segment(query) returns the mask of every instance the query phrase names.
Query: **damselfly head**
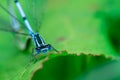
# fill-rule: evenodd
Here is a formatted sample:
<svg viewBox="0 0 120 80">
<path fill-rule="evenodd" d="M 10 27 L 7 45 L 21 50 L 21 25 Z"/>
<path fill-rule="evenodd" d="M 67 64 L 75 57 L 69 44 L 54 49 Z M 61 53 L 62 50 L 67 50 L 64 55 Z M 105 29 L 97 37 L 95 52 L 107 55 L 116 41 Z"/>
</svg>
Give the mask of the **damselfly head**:
<svg viewBox="0 0 120 80">
<path fill-rule="evenodd" d="M 36 50 L 37 54 L 42 53 L 46 53 L 53 48 L 51 46 L 50 44 L 47 44 L 36 48 Z"/>
</svg>

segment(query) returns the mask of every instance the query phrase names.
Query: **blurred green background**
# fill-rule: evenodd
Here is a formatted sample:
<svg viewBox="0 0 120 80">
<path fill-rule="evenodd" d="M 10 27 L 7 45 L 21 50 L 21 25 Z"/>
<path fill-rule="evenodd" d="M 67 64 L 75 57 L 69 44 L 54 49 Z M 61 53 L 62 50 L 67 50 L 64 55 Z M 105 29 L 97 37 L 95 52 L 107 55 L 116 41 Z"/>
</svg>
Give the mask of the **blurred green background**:
<svg viewBox="0 0 120 80">
<path fill-rule="evenodd" d="M 18 46 L 20 45 L 16 41 L 16 35 L 8 32 L 0 31 L 0 80 L 120 80 L 120 66 L 119 62 L 120 48 L 120 30 L 119 32 L 120 26 L 120 4 L 119 6 L 120 1 L 118 0 L 62 0 L 19 0 L 34 31 L 39 31 L 39 32 L 45 40 L 47 44 L 48 43 L 52 44 L 57 50 L 61 51 L 61 54 L 56 54 L 56 52 L 51 52 L 54 54 L 42 55 L 44 57 L 40 59 L 34 64 L 31 65 L 26 68 L 25 66 L 28 64 L 29 56 L 32 51 L 32 48 L 34 48 L 34 44 L 30 44 L 30 48 L 27 50 L 21 50 Z M 0 28 L 5 28 L 10 29 L 12 28 L 10 15 L 5 12 L 1 7 L 0 9 Z M 22 19 L 15 5 L 14 1 L 10 0 L 3 0 L 5 1 L 0 0 L 0 4 L 4 6 L 8 11 L 11 3 L 17 18 L 23 23 Z M 24 45 L 26 42 L 26 36 L 20 36 L 23 40 Z M 24 25 L 20 24 L 21 29 L 26 32 Z"/>
</svg>

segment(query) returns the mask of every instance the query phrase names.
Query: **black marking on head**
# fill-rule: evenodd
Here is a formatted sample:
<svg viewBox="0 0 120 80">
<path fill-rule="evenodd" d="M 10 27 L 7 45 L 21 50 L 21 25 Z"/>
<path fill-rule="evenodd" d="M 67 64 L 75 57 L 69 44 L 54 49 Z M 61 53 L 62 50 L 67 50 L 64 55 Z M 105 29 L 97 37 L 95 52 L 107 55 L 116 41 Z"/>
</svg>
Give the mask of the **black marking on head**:
<svg viewBox="0 0 120 80">
<path fill-rule="evenodd" d="M 25 17 L 23 17 L 24 22 L 27 18 Z"/>
<path fill-rule="evenodd" d="M 19 2 L 17 1 L 19 0 L 14 0 L 15 3 Z"/>
<path fill-rule="evenodd" d="M 44 45 L 40 47 L 37 47 L 36 50 L 44 49 L 45 48 L 49 48 L 51 46 L 48 44 L 46 45 Z"/>
</svg>

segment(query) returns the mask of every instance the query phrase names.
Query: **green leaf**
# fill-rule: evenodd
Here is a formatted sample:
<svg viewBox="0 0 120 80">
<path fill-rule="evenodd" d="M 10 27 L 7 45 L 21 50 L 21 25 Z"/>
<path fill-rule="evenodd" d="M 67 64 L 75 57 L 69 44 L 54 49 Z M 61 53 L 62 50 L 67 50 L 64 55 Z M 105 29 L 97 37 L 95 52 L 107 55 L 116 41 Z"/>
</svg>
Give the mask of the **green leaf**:
<svg viewBox="0 0 120 80">
<path fill-rule="evenodd" d="M 42 68 L 39 68 L 36 72 L 35 70 L 33 77 L 32 75 L 32 80 L 73 80 L 80 75 L 81 75 L 86 72 L 97 67 L 110 61 L 112 61 L 112 58 L 106 58 L 106 57 L 102 55 L 98 55 L 94 56 L 90 54 L 88 55 L 83 54 L 77 55 L 71 55 L 73 54 L 66 55 L 62 54 L 64 55 L 60 54 L 62 55 L 53 58 L 49 58 L 45 63 L 44 61 Z M 53 56 L 55 55 L 50 55 Z"/>
</svg>

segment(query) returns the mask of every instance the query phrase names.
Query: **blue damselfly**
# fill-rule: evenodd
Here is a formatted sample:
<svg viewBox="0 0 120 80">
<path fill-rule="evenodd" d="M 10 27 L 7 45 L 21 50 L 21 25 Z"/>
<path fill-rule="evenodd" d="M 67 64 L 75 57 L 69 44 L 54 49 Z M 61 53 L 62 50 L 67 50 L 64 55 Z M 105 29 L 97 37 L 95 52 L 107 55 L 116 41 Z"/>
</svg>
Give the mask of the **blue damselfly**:
<svg viewBox="0 0 120 80">
<path fill-rule="evenodd" d="M 12 26 L 13 30 L 11 30 L 1 29 L 1 30 L 9 32 L 13 32 L 19 34 L 25 35 L 29 35 L 32 40 L 34 44 L 35 48 L 33 49 L 32 56 L 35 56 L 41 53 L 46 53 L 51 50 L 53 50 L 57 52 L 59 52 L 50 44 L 45 43 L 45 41 L 44 40 L 38 32 L 34 32 L 27 18 L 26 17 L 26 16 L 23 10 L 19 1 L 18 0 L 14 0 L 15 3 L 19 13 L 20 13 L 21 16 L 24 22 L 24 24 L 22 22 L 15 16 L 13 8 L 12 8 L 10 4 L 9 6 L 9 10 L 5 9 L 6 8 L 2 5 L 0 5 L 1 8 L 12 17 L 11 20 L 12 18 L 11 22 L 12 20 Z M 27 29 L 28 34 L 22 33 L 19 32 L 19 26 L 17 22 L 21 23 L 23 25 L 25 25 L 25 26 Z M 31 39 L 28 39 L 28 43 L 30 40 Z"/>
</svg>

